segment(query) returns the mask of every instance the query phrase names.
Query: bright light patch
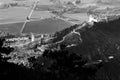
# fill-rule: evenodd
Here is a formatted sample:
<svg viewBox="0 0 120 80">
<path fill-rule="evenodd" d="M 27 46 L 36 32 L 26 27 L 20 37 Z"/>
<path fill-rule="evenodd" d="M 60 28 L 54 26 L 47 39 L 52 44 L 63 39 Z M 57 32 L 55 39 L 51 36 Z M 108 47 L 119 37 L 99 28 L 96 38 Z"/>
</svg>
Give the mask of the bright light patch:
<svg viewBox="0 0 120 80">
<path fill-rule="evenodd" d="M 107 58 L 112 59 L 114 58 L 114 56 L 110 56 Z"/>
</svg>

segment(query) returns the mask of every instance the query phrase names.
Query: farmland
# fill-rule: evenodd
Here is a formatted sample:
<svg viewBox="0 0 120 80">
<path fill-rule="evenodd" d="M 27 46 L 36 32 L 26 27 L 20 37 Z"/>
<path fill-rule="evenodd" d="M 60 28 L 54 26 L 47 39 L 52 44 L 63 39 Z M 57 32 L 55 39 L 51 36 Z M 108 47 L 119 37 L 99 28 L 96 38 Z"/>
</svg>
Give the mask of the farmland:
<svg viewBox="0 0 120 80">
<path fill-rule="evenodd" d="M 54 19 L 51 18 L 43 20 L 32 21 L 27 23 L 23 31 L 23 33 L 31 33 L 29 32 L 38 33 L 52 33 L 58 31 L 59 31 L 70 26 L 71 26 L 71 24 L 62 20 L 58 19 Z M 0 30 L 4 31 L 13 32 L 11 33 L 16 32 L 14 33 L 19 32 L 20 32 L 20 30 L 23 24 L 23 22 L 21 22 L 17 23 L 5 24 L 0 25 Z"/>
<path fill-rule="evenodd" d="M 80 24 L 84 22 L 84 21 L 88 21 L 88 18 L 87 11 L 92 10 L 99 10 L 99 11 L 104 9 L 105 12 L 106 10 L 107 5 L 111 6 L 111 8 L 116 5 L 114 5 L 109 3 L 105 4 L 96 2 L 93 3 L 94 0 L 89 0 L 93 2 L 87 2 L 86 0 L 82 0 L 82 3 L 75 6 L 66 5 L 70 7 L 66 8 L 62 7 L 59 8 L 59 4 L 58 6 L 54 6 L 58 4 L 58 3 L 55 2 L 54 4 L 48 0 L 43 0 L 45 1 L 39 2 L 38 6 L 39 9 L 34 11 L 31 17 L 32 19 L 32 21 L 27 23 L 24 29 L 23 28 L 23 33 L 27 33 L 31 32 L 38 33 L 51 33 L 62 30 L 63 29 L 71 26 L 73 24 L 69 23 L 72 22 L 76 24 Z M 21 0 L 23 1 L 17 0 L 0 0 L 0 2 L 9 3 L 17 3 L 23 4 L 24 2 L 25 6 L 17 6 L 13 7 L 11 6 L 5 9 L 0 9 L 0 29 L 1 31 L 14 32 L 20 32 L 22 26 L 26 19 L 26 18 L 29 14 L 31 10 L 32 5 L 34 0 Z M 66 6 L 64 3 L 62 6 Z M 53 5 L 52 6 L 52 7 L 49 6 Z M 63 13 L 62 11 L 63 9 Z M 41 19 L 42 17 L 42 21 Z M 58 18 L 55 18 L 56 17 Z M 54 18 L 56 19 L 53 19 Z"/>
<path fill-rule="evenodd" d="M 71 26 L 71 23 L 69 22 L 67 22 L 63 20 L 57 19 L 58 18 L 53 19 L 52 17 L 56 16 L 48 11 L 34 11 L 34 12 L 31 17 L 33 21 L 27 23 L 24 30 L 23 29 L 23 33 L 35 32 L 36 33 L 52 33 L 63 29 Z M 5 31 L 14 33 L 19 32 L 31 9 L 22 7 L 13 7 L 15 8 L 1 9 L 0 12 L 0 29 L 1 31 Z M 82 22 L 86 19 L 87 21 L 87 18 L 84 18 L 88 16 L 82 13 L 78 14 L 66 14 L 62 15 L 68 18 L 69 16 L 70 20 L 75 20 L 75 18 L 79 18 L 78 21 L 74 21 L 79 23 Z M 80 18 L 79 15 L 82 15 Z M 43 18 L 43 20 L 40 19 Z"/>
</svg>

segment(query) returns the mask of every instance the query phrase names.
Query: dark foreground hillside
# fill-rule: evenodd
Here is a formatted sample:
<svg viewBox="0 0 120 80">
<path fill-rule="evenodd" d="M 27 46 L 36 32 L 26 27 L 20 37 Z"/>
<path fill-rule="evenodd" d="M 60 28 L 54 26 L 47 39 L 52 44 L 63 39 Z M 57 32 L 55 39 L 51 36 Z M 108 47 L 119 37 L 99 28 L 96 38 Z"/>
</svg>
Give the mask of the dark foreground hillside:
<svg viewBox="0 0 120 80">
<path fill-rule="evenodd" d="M 27 68 L 23 66 L 18 66 L 14 64 L 5 62 L 5 60 L 1 59 L 0 64 L 0 78 L 3 80 L 13 79 L 18 80 L 120 80 L 120 38 L 119 40 L 120 34 L 120 19 L 112 21 L 105 23 L 106 22 L 96 23 L 90 29 L 87 25 L 81 29 L 75 30 L 78 32 L 80 32 L 82 41 L 82 43 L 80 43 L 76 46 L 70 47 L 66 47 L 66 45 L 62 44 L 60 44 L 60 46 L 61 50 L 56 50 L 54 51 L 50 50 L 46 50 L 43 55 L 37 58 L 38 59 L 33 58 L 29 58 L 29 60 L 32 66 L 32 68 Z M 5 53 L 10 54 L 8 53 L 14 49 L 8 49 Z M 60 33 L 58 31 L 57 36 L 60 40 L 61 38 L 59 37 Z M 114 57 L 113 59 L 109 59 L 109 56 L 113 56 Z M 0 47 L 1 52 L 3 53 L 3 49 L 4 48 Z M 1 39 L 1 45 L 0 43 L 1 46 L 3 41 L 4 43 L 4 39 Z M 63 36 L 65 35 L 61 33 Z M 71 30 L 73 28 L 72 26 Z M 98 61 L 102 60 L 101 61 L 101 62 Z M 66 42 L 68 41 L 63 41 Z"/>
</svg>

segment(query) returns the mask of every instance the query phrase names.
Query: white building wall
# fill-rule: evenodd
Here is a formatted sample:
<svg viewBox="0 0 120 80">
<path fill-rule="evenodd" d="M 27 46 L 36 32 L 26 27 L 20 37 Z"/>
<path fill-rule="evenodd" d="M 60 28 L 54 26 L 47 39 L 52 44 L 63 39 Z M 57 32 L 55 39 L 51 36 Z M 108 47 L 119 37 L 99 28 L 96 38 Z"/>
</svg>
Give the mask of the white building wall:
<svg viewBox="0 0 120 80">
<path fill-rule="evenodd" d="M 91 23 L 94 22 L 98 22 L 98 19 L 91 15 L 89 15 L 89 20 L 87 21 Z"/>
</svg>

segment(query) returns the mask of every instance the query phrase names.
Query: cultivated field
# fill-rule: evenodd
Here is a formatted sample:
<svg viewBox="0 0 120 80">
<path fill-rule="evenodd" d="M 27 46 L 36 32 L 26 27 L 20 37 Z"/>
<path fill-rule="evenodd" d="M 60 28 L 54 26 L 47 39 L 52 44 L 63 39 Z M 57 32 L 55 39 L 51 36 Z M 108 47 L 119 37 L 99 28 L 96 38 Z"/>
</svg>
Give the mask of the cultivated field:
<svg viewBox="0 0 120 80">
<path fill-rule="evenodd" d="M 28 22 L 25 27 L 23 31 L 25 33 L 33 32 L 38 33 L 52 33 L 63 29 L 67 27 L 70 27 L 71 25 L 70 21 L 76 23 L 74 24 L 78 23 L 79 24 L 85 21 L 88 21 L 88 17 L 87 12 L 89 8 L 94 7 L 96 8 L 93 10 L 102 10 L 106 8 L 106 6 L 109 7 L 107 6 L 113 7 L 117 6 L 118 7 L 119 2 L 115 2 L 115 1 L 108 2 L 105 0 L 106 2 L 99 2 L 101 1 L 96 2 L 95 0 L 84 0 L 80 1 L 83 2 L 75 7 L 78 8 L 79 12 L 73 12 L 72 13 L 72 9 L 74 11 L 74 8 L 68 9 L 68 12 L 60 12 L 60 14 L 62 13 L 61 17 L 62 16 L 66 18 L 60 19 L 51 19 L 51 17 L 55 17 L 56 16 L 62 18 L 59 16 L 59 8 L 55 7 L 48 7 L 49 6 L 47 5 L 52 5 L 54 4 L 48 1 L 50 0 L 40 0 L 39 5 L 43 7 L 45 10 L 41 10 L 39 9 L 35 11 L 34 11 L 31 17 L 34 21 Z M 13 32 L 18 32 L 20 31 L 24 21 L 25 21 L 31 10 L 32 5 L 35 0 L 21 0 L 23 1 L 17 0 L 0 0 L 0 2 L 9 3 L 16 2 L 21 3 L 25 2 L 27 6 L 28 5 L 30 6 L 28 7 L 22 6 L 18 7 L 18 6 L 6 8 L 7 9 L 0 9 L 0 30 L 4 31 Z M 46 20 L 40 20 L 41 18 Z M 51 9 L 49 10 L 47 10 L 47 8 Z M 58 4 L 56 1 L 55 4 Z M 75 9 L 76 11 L 78 10 L 76 9 Z M 65 0 L 60 0 L 63 1 Z M 67 0 L 70 1 L 72 0 Z M 56 12 L 57 10 L 58 12 Z M 60 9 L 61 11 L 61 8 Z M 81 8 L 83 9 L 80 9 Z M 54 12 L 56 13 L 53 13 Z"/>
<path fill-rule="evenodd" d="M 49 19 L 41 20 L 40 20 L 28 22 L 23 30 L 23 33 L 31 33 L 29 32 L 38 33 L 51 33 L 62 30 L 63 29 L 71 26 L 72 24 L 68 22 L 66 22 L 62 20 L 58 19 L 48 18 Z M 0 30 L 5 31 L 12 32 L 13 34 L 13 32 L 17 33 L 20 32 L 21 28 L 22 28 L 23 22 L 19 22 L 21 23 L 17 23 L 5 24 L 0 25 Z"/>
<path fill-rule="evenodd" d="M 0 31 L 4 31 L 14 33 L 18 33 L 20 30 L 23 24 L 24 23 L 14 23 L 10 24 L 1 24 L 0 27 Z"/>
</svg>

